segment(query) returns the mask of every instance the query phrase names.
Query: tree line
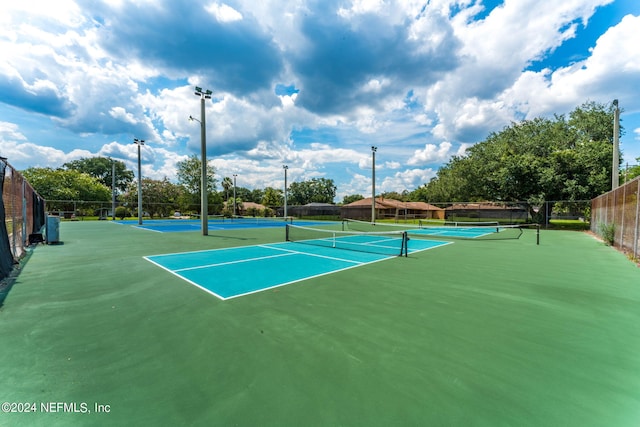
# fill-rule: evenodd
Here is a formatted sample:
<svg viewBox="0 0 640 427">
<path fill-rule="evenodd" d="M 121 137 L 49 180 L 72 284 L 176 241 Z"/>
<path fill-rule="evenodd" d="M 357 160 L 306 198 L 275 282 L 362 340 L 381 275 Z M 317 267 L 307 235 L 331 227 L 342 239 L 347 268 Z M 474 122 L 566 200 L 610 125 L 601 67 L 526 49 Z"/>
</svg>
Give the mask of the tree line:
<svg viewBox="0 0 640 427">
<path fill-rule="evenodd" d="M 21 172 L 39 194 L 48 201 L 49 210 L 78 211 L 84 215 L 99 215 L 98 210 L 106 210 L 105 204 L 112 201 L 114 193 L 121 213 L 126 216 L 136 213 L 138 197 L 138 183 L 134 178 L 134 172 L 126 168 L 125 162 L 103 157 L 91 157 L 64 163 L 60 168 L 29 168 Z M 201 160 L 195 155 L 177 163 L 177 183 L 173 183 L 166 177 L 160 180 L 145 178 L 141 180 L 142 199 L 143 211 L 151 216 L 170 216 L 176 211 L 188 213 L 199 213 L 201 193 Z M 234 186 L 230 177 L 223 178 L 221 182 L 222 189 L 218 192 L 218 181 L 215 177 L 215 168 L 208 164 L 207 170 L 208 214 L 235 215 L 242 210 L 244 202 L 252 202 L 266 206 L 266 213 L 250 209 L 248 214 L 259 215 L 274 215 L 274 209 L 284 205 L 284 190 L 271 187 L 251 190 L 247 188 Z M 333 203 L 337 189 L 332 179 L 314 178 L 308 181 L 290 183 L 288 191 L 288 205 L 302 205 L 313 202 Z"/>
<path fill-rule="evenodd" d="M 422 201 L 430 203 L 465 201 L 526 202 L 533 207 L 549 201 L 570 201 L 589 200 L 611 189 L 614 106 L 588 101 L 566 115 L 555 115 L 551 118 L 536 118 L 513 123 L 467 149 L 464 155 L 454 156 L 438 170 L 435 177 L 412 191 L 382 193 L 383 197 L 406 201 Z M 137 184 L 132 171 L 127 170 L 123 162 L 101 157 L 93 157 L 66 163 L 60 168 L 28 168 L 23 174 L 46 200 L 76 200 L 111 201 L 112 171 L 115 164 L 117 201 L 133 206 L 137 203 Z M 199 211 L 201 162 L 195 155 L 177 164 L 177 184 L 166 179 L 154 180 L 146 178 L 142 180 L 143 208 L 152 215 L 167 215 L 173 210 Z M 313 202 L 333 203 L 337 189 L 332 179 L 314 178 L 307 181 L 291 183 L 288 190 L 288 205 L 302 205 Z M 222 178 L 220 191 L 213 166 L 207 166 L 209 214 L 221 213 L 234 214 L 228 210 L 233 203 L 233 181 L 228 177 Z M 235 207 L 241 207 L 244 202 L 255 202 L 272 208 L 284 205 L 283 190 L 270 187 L 255 189 L 235 187 Z M 640 166 L 636 166 L 620 174 L 621 179 L 630 179 L 640 174 Z M 347 204 L 365 197 L 359 194 L 344 196 L 342 203 Z M 621 125 L 620 136 L 625 132 Z"/>
<path fill-rule="evenodd" d="M 587 201 L 611 189 L 613 142 L 614 107 L 593 102 L 587 102 L 571 111 L 568 116 L 556 115 L 552 118 L 537 118 L 511 124 L 499 132 L 491 133 L 485 140 L 470 147 L 464 156 L 455 156 L 439 170 L 436 177 L 413 192 L 411 197 L 429 202 L 480 201 L 527 202 L 532 217 L 536 217 L 535 209 L 546 202 L 567 201 Z M 640 168 L 636 167 L 627 175 L 627 179 L 640 174 Z M 621 125 L 619 137 L 625 130 Z"/>
</svg>

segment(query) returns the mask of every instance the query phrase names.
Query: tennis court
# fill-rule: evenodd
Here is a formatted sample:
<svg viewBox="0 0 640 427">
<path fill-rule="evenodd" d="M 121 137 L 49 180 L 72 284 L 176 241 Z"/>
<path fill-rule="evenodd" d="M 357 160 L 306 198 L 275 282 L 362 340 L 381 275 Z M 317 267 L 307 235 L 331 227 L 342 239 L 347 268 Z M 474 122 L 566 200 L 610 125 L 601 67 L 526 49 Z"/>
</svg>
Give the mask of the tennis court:
<svg viewBox="0 0 640 427">
<path fill-rule="evenodd" d="M 257 228 L 284 228 L 287 223 L 292 223 L 292 218 L 268 217 L 233 217 L 213 216 L 208 219 L 207 224 L 208 229 L 215 230 L 250 229 Z M 144 220 L 141 225 L 137 220 L 119 220 L 113 222 L 121 225 L 130 226 L 146 230 L 164 233 L 197 231 L 201 230 L 202 224 L 200 219 L 182 219 L 158 219 Z M 312 225 L 317 225 L 318 221 L 297 221 Z"/>
<path fill-rule="evenodd" d="M 380 254 L 382 261 L 354 258 L 357 266 L 313 275 L 291 285 L 274 287 L 223 301 L 143 258 L 182 253 L 186 260 L 174 259 L 166 267 L 180 269 L 207 265 L 206 257 L 238 265 L 214 267 L 194 281 L 204 286 L 238 275 L 249 290 L 295 277 L 279 270 L 300 270 L 310 261 L 295 254 L 283 256 L 282 261 L 246 261 L 288 247 L 314 254 L 359 252 L 334 248 L 333 237 L 322 239 L 328 247 L 285 241 L 285 227 L 217 230 L 204 237 L 199 231 L 159 233 L 105 221 L 61 222 L 59 245 L 37 245 L 0 308 L 0 392 L 3 402 L 37 402 L 38 413 L 0 412 L 0 425 L 21 426 L 117 425 L 360 426 L 521 426 L 638 427 L 640 421 L 640 271 L 628 258 L 585 233 L 544 230 L 537 246 L 535 230 L 524 230 L 520 239 L 492 240 L 451 238 L 454 243 L 409 253 L 407 257 Z M 91 412 L 39 411 L 41 402 L 87 404 Z M 432 237 L 409 239 L 409 250 L 417 243 Z"/>
<path fill-rule="evenodd" d="M 394 258 L 390 253 L 400 251 L 402 242 L 397 239 L 381 237 L 380 235 L 347 235 L 338 237 L 340 247 L 355 247 L 355 251 L 336 248 L 335 240 L 329 242 L 325 239 L 314 239 L 301 242 L 289 242 L 181 253 L 150 256 L 144 258 L 171 273 L 223 300 L 246 295 L 306 280 L 311 278 Z M 415 240 L 411 242 L 408 252 L 413 253 L 448 244 L 440 241 Z M 260 276 L 259 282 L 252 279 Z"/>
</svg>

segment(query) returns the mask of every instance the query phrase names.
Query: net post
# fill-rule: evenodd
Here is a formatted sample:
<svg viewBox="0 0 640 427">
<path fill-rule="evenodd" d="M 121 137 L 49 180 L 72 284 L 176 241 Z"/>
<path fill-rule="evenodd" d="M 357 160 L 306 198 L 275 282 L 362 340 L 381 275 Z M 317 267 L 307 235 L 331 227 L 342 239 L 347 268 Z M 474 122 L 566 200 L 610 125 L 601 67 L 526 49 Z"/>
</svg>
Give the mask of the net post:
<svg viewBox="0 0 640 427">
<path fill-rule="evenodd" d="M 540 243 L 540 224 L 536 224 L 536 245 L 539 245 Z"/>
<path fill-rule="evenodd" d="M 290 241 L 289 234 L 289 224 L 286 224 L 285 241 Z"/>
<path fill-rule="evenodd" d="M 405 230 L 402 234 L 402 240 L 401 251 L 400 255 L 401 257 L 404 251 L 404 257 L 408 257 L 408 232 L 406 231 Z"/>
</svg>

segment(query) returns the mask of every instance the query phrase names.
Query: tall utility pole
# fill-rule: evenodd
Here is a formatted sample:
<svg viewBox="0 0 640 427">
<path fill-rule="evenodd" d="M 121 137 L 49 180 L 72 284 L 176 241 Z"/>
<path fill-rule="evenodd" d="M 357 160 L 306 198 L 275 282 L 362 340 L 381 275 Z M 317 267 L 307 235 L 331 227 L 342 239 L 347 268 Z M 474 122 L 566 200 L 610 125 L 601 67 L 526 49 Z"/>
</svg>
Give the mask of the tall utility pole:
<svg viewBox="0 0 640 427">
<path fill-rule="evenodd" d="M 287 216 L 287 173 L 288 167 L 287 165 L 283 165 L 284 173 L 284 218 L 286 222 Z"/>
<path fill-rule="evenodd" d="M 619 185 L 619 119 L 620 111 L 618 105 L 618 101 L 616 98 L 613 102 L 614 110 L 613 151 L 612 174 L 612 190 L 615 190 Z"/>
<path fill-rule="evenodd" d="M 375 224 L 375 156 L 377 149 L 377 147 L 373 146 L 371 147 L 372 153 L 372 196 L 371 217 L 371 222 Z"/>
<path fill-rule="evenodd" d="M 134 138 L 134 143 L 138 145 L 138 224 L 141 225 L 143 224 L 142 219 L 142 197 L 141 174 L 141 147 L 145 141 L 140 139 Z"/>
<path fill-rule="evenodd" d="M 195 120 L 199 122 L 201 127 L 201 223 L 202 235 L 208 235 L 208 196 L 207 173 L 206 139 L 205 99 L 211 99 L 212 91 L 208 90 L 203 91 L 202 87 L 195 87 L 195 95 L 200 97 L 201 101 L 201 119 L 197 120 L 190 116 L 190 120 Z"/>
<path fill-rule="evenodd" d="M 237 212 L 236 203 L 236 182 L 237 174 L 233 174 L 233 216 L 236 216 Z"/>
<path fill-rule="evenodd" d="M 115 160 L 111 159 L 112 165 L 112 220 L 116 220 L 115 208 L 116 210 L 116 203 L 115 182 Z"/>
</svg>

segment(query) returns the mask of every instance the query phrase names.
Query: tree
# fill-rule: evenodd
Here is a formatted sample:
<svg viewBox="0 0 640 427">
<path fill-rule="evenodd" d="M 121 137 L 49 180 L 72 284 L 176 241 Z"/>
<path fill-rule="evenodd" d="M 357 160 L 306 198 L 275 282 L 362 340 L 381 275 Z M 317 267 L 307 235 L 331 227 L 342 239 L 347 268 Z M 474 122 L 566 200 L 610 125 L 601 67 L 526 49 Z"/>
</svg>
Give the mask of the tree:
<svg viewBox="0 0 640 427">
<path fill-rule="evenodd" d="M 342 203 L 343 205 L 347 205 L 354 202 L 365 199 L 363 198 L 365 197 L 359 194 L 355 194 L 357 195 L 349 195 L 344 197 Z"/>
<path fill-rule="evenodd" d="M 401 193 L 395 192 L 396 191 L 388 192 L 384 192 L 380 194 L 380 197 L 387 199 L 391 199 L 401 201 L 407 201 L 408 193 L 406 190 Z"/>
<path fill-rule="evenodd" d="M 252 190 L 249 189 L 244 187 L 240 187 L 236 186 L 235 193 L 235 197 L 240 199 L 240 198 L 244 201 L 252 201 L 256 202 L 252 199 L 252 194 L 253 194 Z"/>
<path fill-rule="evenodd" d="M 30 168 L 22 172 L 24 176 L 38 193 L 47 201 L 50 208 L 55 209 L 61 209 L 69 211 L 74 209 L 74 201 L 97 202 L 107 202 L 111 200 L 111 190 L 103 184 L 96 178 L 76 170 L 69 170 L 46 168 Z M 95 207 L 100 205 L 100 203 L 83 204 L 84 207 Z"/>
<path fill-rule="evenodd" d="M 264 191 L 264 194 L 260 204 L 273 207 L 276 206 L 282 206 L 284 203 L 283 190 L 275 189 L 271 187 L 267 187 Z"/>
<path fill-rule="evenodd" d="M 437 176 L 433 178 L 427 183 L 410 193 L 408 199 L 412 201 L 420 201 L 432 203 L 441 202 L 449 202 L 476 201 L 478 196 L 474 196 L 473 182 L 469 180 L 467 175 L 471 167 L 471 161 L 466 157 L 454 156 L 450 161 L 439 169 Z"/>
<path fill-rule="evenodd" d="M 246 201 L 250 201 L 256 203 L 261 203 L 264 196 L 264 190 L 260 189 L 252 189 L 250 193 L 250 197 L 246 199 Z"/>
<path fill-rule="evenodd" d="M 147 178 L 143 178 L 141 183 L 142 191 L 142 207 L 144 212 L 148 212 L 152 218 L 157 215 L 164 216 L 168 216 L 177 210 L 183 210 L 185 190 L 183 186 L 171 183 L 166 177 L 162 180 L 155 180 Z M 138 197 L 138 190 L 137 183 L 131 183 L 128 191 L 124 197 L 127 202 L 132 205 L 137 205 Z"/>
<path fill-rule="evenodd" d="M 194 155 L 183 161 L 176 163 L 178 183 L 184 187 L 185 191 L 185 196 L 187 204 L 194 207 L 198 205 L 201 199 L 201 168 L 202 162 L 198 156 Z M 215 171 L 213 167 L 207 164 L 207 181 L 208 203 L 210 207 L 213 204 L 218 204 L 219 198 L 218 194 L 214 192 L 216 188 Z"/>
<path fill-rule="evenodd" d="M 312 180 L 308 181 L 292 183 L 289 188 L 290 199 L 292 204 L 303 205 L 314 202 L 317 203 L 333 203 L 337 189 L 334 184 L 333 180 L 324 178 L 313 178 Z"/>
<path fill-rule="evenodd" d="M 225 214 L 230 216 L 233 215 L 238 215 L 238 213 L 242 211 L 244 206 L 243 204 L 243 200 L 241 198 L 237 197 L 234 199 L 232 196 L 227 202 L 225 212 Z"/>
<path fill-rule="evenodd" d="M 628 168 L 629 169 L 624 172 L 620 174 L 620 176 L 625 177 L 627 181 L 630 180 L 634 179 L 635 177 L 640 176 L 640 164 Z M 639 157 L 635 159 L 637 160 L 636 161 L 640 163 L 640 157 Z"/>
<path fill-rule="evenodd" d="M 233 187 L 233 182 L 231 178 L 229 177 L 224 177 L 221 184 L 225 192 L 225 196 L 224 200 L 227 201 L 229 198 L 229 192 Z"/>
<path fill-rule="evenodd" d="M 528 201 L 534 214 L 533 207 L 549 200 L 588 200 L 610 189 L 613 122 L 613 109 L 597 103 L 586 103 L 571 112 L 568 120 L 563 116 L 556 116 L 552 119 L 537 118 L 510 125 L 499 132 L 493 133 L 485 140 L 469 148 L 465 157 L 455 157 L 438 171 L 437 177 L 427 184 L 422 191 L 413 193 L 411 197 L 420 197 L 432 202 L 443 201 L 475 201 L 480 200 L 503 201 Z"/>
<path fill-rule="evenodd" d="M 116 177 L 115 187 L 118 191 L 122 192 L 126 191 L 129 184 L 133 181 L 134 177 L 133 171 L 127 170 L 124 162 L 102 157 L 92 157 L 90 158 L 83 158 L 62 164 L 64 169 L 71 170 L 76 170 L 87 174 L 98 179 L 103 184 L 109 188 L 112 188 L 112 175 L 113 167 L 115 164 L 115 179 Z"/>
</svg>

